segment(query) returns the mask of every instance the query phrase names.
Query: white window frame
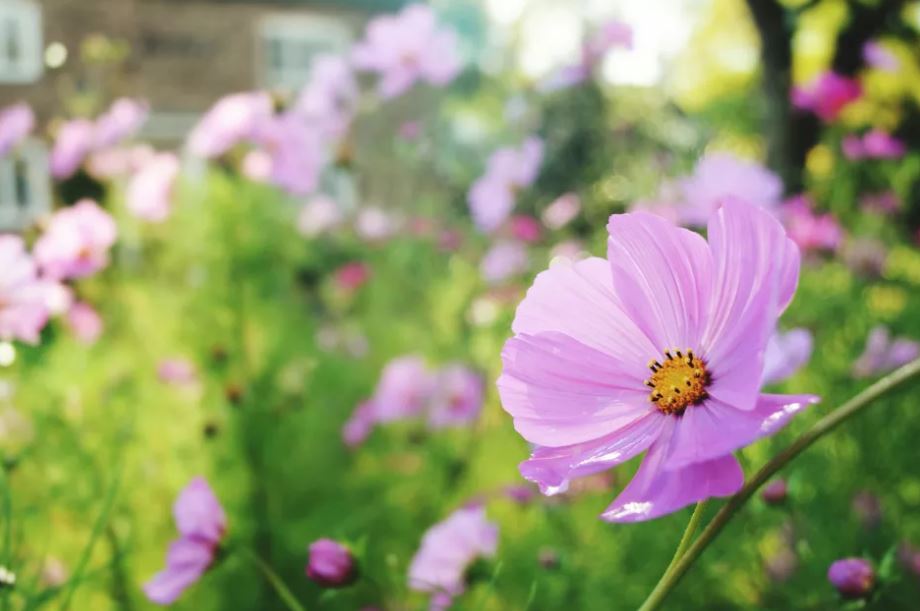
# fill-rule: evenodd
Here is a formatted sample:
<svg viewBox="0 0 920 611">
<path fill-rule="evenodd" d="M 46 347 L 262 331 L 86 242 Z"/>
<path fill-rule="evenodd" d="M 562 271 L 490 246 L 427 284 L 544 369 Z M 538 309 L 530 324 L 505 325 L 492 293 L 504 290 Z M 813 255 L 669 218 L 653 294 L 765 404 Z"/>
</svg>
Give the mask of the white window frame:
<svg viewBox="0 0 920 611">
<path fill-rule="evenodd" d="M 0 83 L 24 84 L 37 81 L 43 75 L 43 40 L 41 7 L 31 0 L 0 0 Z M 15 61 L 6 56 L 7 47 L 12 44 L 18 47 L 19 56 Z"/>
<path fill-rule="evenodd" d="M 51 204 L 50 178 L 47 149 L 41 141 L 34 139 L 29 139 L 22 143 L 11 153 L 0 159 L 0 231 L 19 231 L 28 228 L 42 216 L 50 212 Z M 24 180 L 27 187 L 27 201 L 20 201 L 20 194 L 17 193 L 19 180 Z"/>
<path fill-rule="evenodd" d="M 340 53 L 346 51 L 352 41 L 352 31 L 347 22 L 340 18 L 318 15 L 275 14 L 263 17 L 258 24 L 256 36 L 257 51 L 255 55 L 257 59 L 256 71 L 261 87 L 291 91 L 301 87 L 310 76 L 310 59 L 321 53 Z M 290 66 L 272 66 L 272 56 L 269 46 L 273 41 L 282 45 L 281 53 L 282 63 L 289 60 Z M 296 47 L 306 48 L 312 47 L 304 53 Z"/>
</svg>

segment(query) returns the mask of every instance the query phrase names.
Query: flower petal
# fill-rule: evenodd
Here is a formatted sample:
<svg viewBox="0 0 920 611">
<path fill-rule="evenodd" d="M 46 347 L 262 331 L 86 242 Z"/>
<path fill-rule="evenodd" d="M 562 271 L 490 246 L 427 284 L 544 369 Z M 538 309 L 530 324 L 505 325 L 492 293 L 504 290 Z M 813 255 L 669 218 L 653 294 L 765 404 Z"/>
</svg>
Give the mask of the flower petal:
<svg viewBox="0 0 920 611">
<path fill-rule="evenodd" d="M 766 343 L 776 324 L 776 319 L 789 303 L 796 288 L 800 263 L 799 251 L 793 242 L 788 239 L 781 225 L 768 213 L 752 205 L 738 201 L 726 201 L 710 220 L 708 234 L 713 260 L 713 293 L 707 326 L 703 334 L 702 349 L 714 380 L 709 394 L 741 409 L 753 409 L 760 385 Z"/>
<path fill-rule="evenodd" d="M 805 328 L 795 328 L 785 332 L 774 332 L 767 344 L 764 357 L 764 366 L 762 374 L 762 385 L 780 382 L 791 376 L 809 361 L 811 356 L 813 345 L 812 333 Z"/>
<path fill-rule="evenodd" d="M 165 605 L 171 604 L 177 600 L 184 590 L 199 580 L 213 560 L 214 551 L 208 542 L 201 539 L 183 537 L 171 543 L 167 556 L 166 568 L 157 574 L 144 585 L 143 589 L 148 599 L 156 604 Z"/>
<path fill-rule="evenodd" d="M 188 537 L 197 537 L 213 543 L 219 543 L 226 528 L 226 517 L 220 504 L 204 477 L 196 477 L 189 483 L 176 500 L 173 509 L 174 517 L 179 533 Z"/>
<path fill-rule="evenodd" d="M 598 439 L 623 427 L 654 409 L 641 382 L 624 374 L 617 360 L 566 335 L 556 332 L 546 332 L 536 335 L 519 335 L 507 341 L 502 353 L 503 372 L 497 383 L 503 407 L 513 416 L 516 430 L 528 441 L 542 446 L 559 447 Z"/>
<path fill-rule="evenodd" d="M 543 493 L 549 495 L 565 492 L 568 488 L 570 480 L 606 470 L 628 460 L 649 447 L 657 438 L 666 422 L 666 417 L 660 414 L 649 413 L 626 426 L 604 437 L 588 442 L 558 448 L 540 447 L 535 448 L 530 459 L 520 464 L 520 470 L 523 477 L 538 484 Z"/>
<path fill-rule="evenodd" d="M 613 272 L 613 284 L 618 298 L 627 314 L 653 342 L 655 350 L 646 358 L 658 358 L 664 350 L 671 348 L 697 348 L 702 333 L 709 305 L 712 265 L 710 252 L 704 239 L 696 233 L 675 226 L 658 216 L 643 212 L 611 215 L 608 225 L 608 256 Z"/>
<path fill-rule="evenodd" d="M 678 510 L 693 503 L 715 496 L 728 496 L 738 491 L 743 485 L 744 475 L 736 459 L 730 455 L 691 465 L 682 469 L 666 470 L 663 466 L 669 452 L 668 433 L 666 431 L 651 448 L 631 481 L 601 516 L 604 520 L 612 522 L 632 522 L 649 520 Z"/>
</svg>

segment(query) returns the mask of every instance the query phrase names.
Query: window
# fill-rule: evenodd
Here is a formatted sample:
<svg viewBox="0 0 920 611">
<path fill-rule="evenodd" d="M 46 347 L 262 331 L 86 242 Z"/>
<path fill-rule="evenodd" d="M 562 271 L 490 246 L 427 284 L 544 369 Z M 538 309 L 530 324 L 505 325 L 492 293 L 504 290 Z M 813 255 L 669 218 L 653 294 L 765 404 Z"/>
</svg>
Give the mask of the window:
<svg viewBox="0 0 920 611">
<path fill-rule="evenodd" d="M 16 151 L 0 159 L 0 231 L 21 230 L 25 229 L 50 210 L 50 190 L 47 151 L 39 141 L 29 140 L 18 146 Z"/>
<path fill-rule="evenodd" d="M 351 31 L 342 20 L 321 16 L 273 15 L 263 19 L 260 24 L 258 35 L 258 71 L 262 86 L 287 90 L 294 90 L 302 86 L 308 79 L 313 58 L 319 54 L 331 52 L 344 52 L 351 40 Z"/>
<path fill-rule="evenodd" d="M 0 83 L 27 83 L 36 81 L 41 76 L 43 68 L 42 59 L 42 35 L 41 12 L 38 4 L 27 0 L 1 0 L 0 5 Z"/>
</svg>

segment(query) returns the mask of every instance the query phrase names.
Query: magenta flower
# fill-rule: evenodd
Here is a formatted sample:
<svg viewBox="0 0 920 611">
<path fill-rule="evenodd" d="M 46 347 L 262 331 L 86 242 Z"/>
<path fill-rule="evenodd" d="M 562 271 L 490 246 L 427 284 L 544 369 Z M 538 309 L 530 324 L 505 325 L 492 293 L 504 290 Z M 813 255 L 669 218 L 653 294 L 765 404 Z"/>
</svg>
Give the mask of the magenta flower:
<svg viewBox="0 0 920 611">
<path fill-rule="evenodd" d="M 541 216 L 542 221 L 547 228 L 554 230 L 561 229 L 577 217 L 581 210 L 581 202 L 579 196 L 574 193 L 566 193 L 555 200 L 548 206 L 544 210 Z"/>
<path fill-rule="evenodd" d="M 326 588 L 337 588 L 347 586 L 354 582 L 357 576 L 357 569 L 355 560 L 350 551 L 343 545 L 331 539 L 324 538 L 311 543 L 308 549 L 309 553 L 308 564 L 306 568 L 306 576 L 319 585 Z"/>
<path fill-rule="evenodd" d="M 897 159 L 903 157 L 906 152 L 906 146 L 903 141 L 879 129 L 874 129 L 861 136 L 850 134 L 842 139 L 841 147 L 844 154 L 849 160 L 872 159 Z"/>
<path fill-rule="evenodd" d="M 414 355 L 406 355 L 392 360 L 384 367 L 373 397 L 375 420 L 379 422 L 390 422 L 420 415 L 425 409 L 432 394 L 434 381 L 432 374 L 421 357 Z"/>
<path fill-rule="evenodd" d="M 117 238 L 117 229 L 113 218 L 92 200 L 84 199 L 69 207 L 58 210 L 51 219 L 45 232 L 37 242 L 34 250 L 35 258 L 45 275 L 55 279 L 81 278 L 94 274 L 106 266 L 109 260 L 109 251 Z"/>
<path fill-rule="evenodd" d="M 341 289 L 348 292 L 352 292 L 358 289 L 366 283 L 371 278 L 371 269 L 366 263 L 358 261 L 347 263 L 339 267 L 334 273 L 335 284 Z"/>
<path fill-rule="evenodd" d="M 120 98 L 113 103 L 107 112 L 98 117 L 95 124 L 94 147 L 101 149 L 112 147 L 124 140 L 135 135 L 146 121 L 149 114 L 149 105 L 144 101 L 127 98 Z"/>
<path fill-rule="evenodd" d="M 482 376 L 477 372 L 460 363 L 453 363 L 444 366 L 436 376 L 429 409 L 429 426 L 434 429 L 456 426 L 461 426 L 474 422 L 478 417 L 482 409 L 484 397 L 484 384 Z"/>
<path fill-rule="evenodd" d="M 783 186 L 779 177 L 758 163 L 744 160 L 725 152 L 708 153 L 698 162 L 693 175 L 681 181 L 680 186 L 683 201 L 676 209 L 682 224 L 693 226 L 704 226 L 718 207 L 728 199 L 735 199 L 773 211 L 781 201 Z"/>
<path fill-rule="evenodd" d="M 300 93 L 295 103 L 294 112 L 303 118 L 327 140 L 339 138 L 347 131 L 356 108 L 359 94 L 357 82 L 347 61 L 338 55 L 324 54 L 314 58 L 309 80 Z"/>
<path fill-rule="evenodd" d="M 151 159 L 156 155 L 156 151 L 147 144 L 138 144 L 126 147 L 116 147 L 93 151 L 87 159 L 86 167 L 89 174 L 95 178 L 105 180 L 134 173 L 139 170 Z"/>
<path fill-rule="evenodd" d="M 430 528 L 423 537 L 420 548 L 412 559 L 409 570 L 409 587 L 417 591 L 428 592 L 439 599 L 437 604 L 446 609 L 451 599 L 463 593 L 467 587 L 463 577 L 466 570 L 478 557 L 491 557 L 495 555 L 498 541 L 498 527 L 487 520 L 484 507 L 478 506 L 459 509 L 446 519 Z"/>
<path fill-rule="evenodd" d="M 306 195 L 312 193 L 317 187 L 320 175 L 326 161 L 326 155 L 320 133 L 301 117 L 292 111 L 263 120 L 257 127 L 254 136 L 254 141 L 267 153 L 270 160 L 268 180 L 280 188 L 293 195 Z"/>
<path fill-rule="evenodd" d="M 778 430 L 797 412 L 818 399 L 814 396 L 760 394 L 767 343 L 796 288 L 800 263 L 799 251 L 773 217 L 756 207 L 729 199 L 713 215 L 708 226 L 708 240 L 648 213 L 613 214 L 609 223 L 608 260 L 592 258 L 574 263 L 561 263 L 540 274 L 519 307 L 512 328 L 516 335 L 505 344 L 499 390 L 504 409 L 513 416 L 516 430 L 536 448 L 520 468 L 525 478 L 538 483 L 545 494 L 564 492 L 573 478 L 599 473 L 648 450 L 633 479 L 601 516 L 608 521 L 625 522 L 652 519 L 709 497 L 731 495 L 743 485 L 743 474 L 732 452 Z"/>
<path fill-rule="evenodd" d="M 813 213 L 810 199 L 805 194 L 788 199 L 780 210 L 780 215 L 788 235 L 799 247 L 804 253 L 834 251 L 839 247 L 843 239 L 843 229 L 831 213 L 821 215 Z"/>
<path fill-rule="evenodd" d="M 374 206 L 366 206 L 359 211 L 355 219 L 354 226 L 355 231 L 359 238 L 367 242 L 379 242 L 387 239 L 395 233 L 398 227 L 398 221 L 391 213 L 382 208 Z"/>
<path fill-rule="evenodd" d="M 199 580 L 213 563 L 226 530 L 227 522 L 224 511 L 204 477 L 196 477 L 182 490 L 174 505 L 173 514 L 180 537 L 170 544 L 166 559 L 166 567 L 143 586 L 145 594 L 150 601 L 160 605 L 169 605 L 176 601 L 183 591 Z"/>
<path fill-rule="evenodd" d="M 180 164 L 176 154 L 166 152 L 157 154 L 150 159 L 133 175 L 128 184 L 126 192 L 126 202 L 128 210 L 136 217 L 150 222 L 158 223 L 166 220 L 171 212 L 173 193 L 180 169 Z"/>
<path fill-rule="evenodd" d="M 50 169 L 52 176 L 58 179 L 66 179 L 73 175 L 82 164 L 87 154 L 93 149 L 95 136 L 95 127 L 92 121 L 85 119 L 76 119 L 63 123 L 58 130 L 50 158 Z"/>
<path fill-rule="evenodd" d="M 813 345 L 812 334 L 805 328 L 795 328 L 785 332 L 776 331 L 771 335 L 764 352 L 764 363 L 762 375 L 762 384 L 768 384 L 780 382 L 790 377 L 808 362 L 811 356 Z"/>
<path fill-rule="evenodd" d="M 772 505 L 782 504 L 786 500 L 788 492 L 788 486 L 785 480 L 781 478 L 773 480 L 764 487 L 761 493 L 761 496 L 766 503 Z"/>
<path fill-rule="evenodd" d="M 516 240 L 526 243 L 531 243 L 539 241 L 541 237 L 542 231 L 540 224 L 534 217 L 527 215 L 515 215 L 511 217 L 509 224 L 509 230 L 512 237 Z"/>
<path fill-rule="evenodd" d="M 836 119 L 846 106 L 862 97 L 862 87 L 858 81 L 838 74 L 832 71 L 825 71 L 806 85 L 793 87 L 791 96 L 793 105 L 800 109 L 810 111 L 819 117 L 824 122 L 832 122 Z"/>
<path fill-rule="evenodd" d="M 870 563 L 862 558 L 843 558 L 832 563 L 828 571 L 828 579 L 835 588 L 845 599 L 856 599 L 868 596 L 875 584 L 875 573 Z"/>
<path fill-rule="evenodd" d="M 331 197 L 323 194 L 318 194 L 307 201 L 302 208 L 297 218 L 297 229 L 301 235 L 311 238 L 327 232 L 343 222 L 343 214 L 338 205 Z"/>
<path fill-rule="evenodd" d="M 32 344 L 38 343 L 41 331 L 47 322 L 49 317 L 47 284 L 38 277 L 36 265 L 26 250 L 24 242 L 19 236 L 0 234 L 0 340 L 5 341 L 17 340 Z"/>
<path fill-rule="evenodd" d="M 349 419 L 342 428 L 342 441 L 350 448 L 354 448 L 360 445 L 368 438 L 376 424 L 376 416 L 377 410 L 372 400 L 368 400 L 360 404 L 354 411 Z"/>
<path fill-rule="evenodd" d="M 188 136 L 187 145 L 192 154 L 205 158 L 213 158 L 221 156 L 242 141 L 250 139 L 254 136 L 257 128 L 263 121 L 272 116 L 272 100 L 267 93 L 258 91 L 233 94 L 220 99 L 201 119 Z"/>
<path fill-rule="evenodd" d="M 33 130 L 35 123 L 35 116 L 30 106 L 25 103 L 17 103 L 0 110 L 0 159 L 5 156 L 25 139 Z"/>
<path fill-rule="evenodd" d="M 529 257 L 525 245 L 517 241 L 503 240 L 495 243 L 492 247 L 484 256 L 480 265 L 480 271 L 485 281 L 489 284 L 497 284 L 523 273 L 529 267 Z"/>
<path fill-rule="evenodd" d="M 414 4 L 406 7 L 397 14 L 377 17 L 368 24 L 364 39 L 355 45 L 352 54 L 353 63 L 358 69 L 379 74 L 378 91 L 383 98 L 393 98 L 409 90 L 415 83 L 423 81 L 435 86 L 443 86 L 453 80 L 462 68 L 456 33 L 452 30 L 439 25 L 432 9 L 425 4 Z"/>
<path fill-rule="evenodd" d="M 543 143 L 539 138 L 531 137 L 526 140 L 519 149 L 511 148 L 503 148 L 496 151 L 488 159 L 486 173 L 474 183 L 468 194 L 468 201 L 475 224 L 483 232 L 492 232 L 507 219 L 514 207 L 517 192 L 531 185 L 537 177 L 543 157 Z"/>
<path fill-rule="evenodd" d="M 85 302 L 77 302 L 72 304 L 67 313 L 66 322 L 80 343 L 91 345 L 95 343 L 103 332 L 104 324 L 102 318 L 94 308 L 89 304 Z"/>
<path fill-rule="evenodd" d="M 872 40 L 865 43 L 863 47 L 863 58 L 867 65 L 878 70 L 886 72 L 896 72 L 900 67 L 900 62 L 895 54 L 877 41 Z"/>
<path fill-rule="evenodd" d="M 185 358 L 176 357 L 162 360 L 158 365 L 157 374 L 160 381 L 165 383 L 180 386 L 194 384 L 197 380 L 197 374 L 195 366 Z"/>
<path fill-rule="evenodd" d="M 902 337 L 892 338 L 889 331 L 886 327 L 880 325 L 873 328 L 869 333 L 864 351 L 853 364 L 852 373 L 855 377 L 862 378 L 886 373 L 920 357 L 920 342 Z"/>
</svg>

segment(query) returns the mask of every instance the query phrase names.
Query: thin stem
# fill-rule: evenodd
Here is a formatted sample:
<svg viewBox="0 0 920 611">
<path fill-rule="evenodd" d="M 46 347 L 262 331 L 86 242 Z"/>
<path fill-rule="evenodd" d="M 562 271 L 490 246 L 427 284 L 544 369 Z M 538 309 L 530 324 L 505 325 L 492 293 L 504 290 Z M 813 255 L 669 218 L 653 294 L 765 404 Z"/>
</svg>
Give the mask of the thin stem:
<svg viewBox="0 0 920 611">
<path fill-rule="evenodd" d="M 670 563 L 663 574 L 666 575 L 670 573 L 684 554 L 691 543 L 692 539 L 702 520 L 706 501 L 704 500 L 697 503 Z"/>
<path fill-rule="evenodd" d="M 275 571 L 259 556 L 254 552 L 250 550 L 246 550 L 247 555 L 261 571 L 272 586 L 280 598 L 291 611 L 305 611 L 305 609 L 297 600 Z"/>
<path fill-rule="evenodd" d="M 821 419 L 785 449 L 765 464 L 742 488 L 738 493 L 729 499 L 686 552 L 669 571 L 664 574 L 638 611 L 652 611 L 658 608 L 687 571 L 739 510 L 767 480 L 819 439 L 829 433 L 846 420 L 860 411 L 882 396 L 900 387 L 920 374 L 920 359 L 916 359 L 881 379 Z"/>
</svg>

